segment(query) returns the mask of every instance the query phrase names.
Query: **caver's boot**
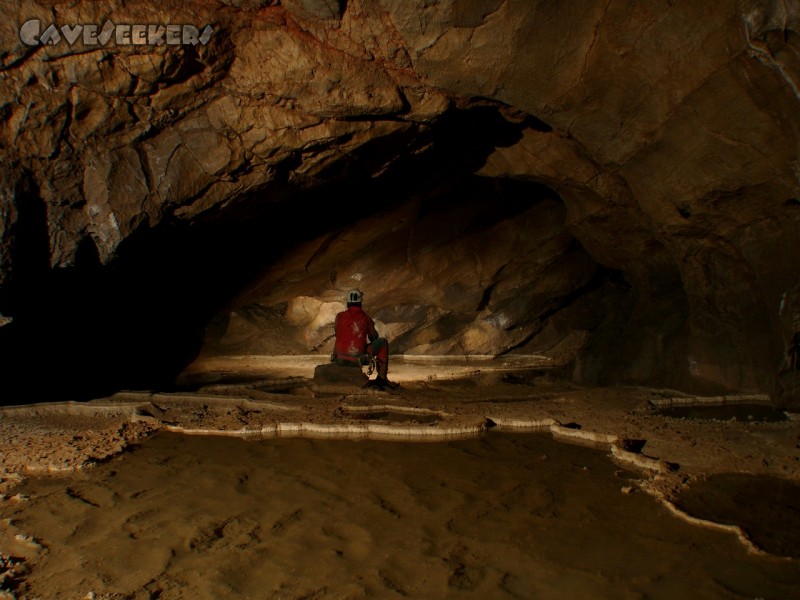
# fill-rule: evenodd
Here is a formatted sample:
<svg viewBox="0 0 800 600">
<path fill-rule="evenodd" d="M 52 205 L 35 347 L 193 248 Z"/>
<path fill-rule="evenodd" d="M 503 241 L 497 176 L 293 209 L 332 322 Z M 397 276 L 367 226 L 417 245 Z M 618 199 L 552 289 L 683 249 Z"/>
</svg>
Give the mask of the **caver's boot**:
<svg viewBox="0 0 800 600">
<path fill-rule="evenodd" d="M 396 389 L 401 385 L 397 383 L 389 381 L 386 377 L 380 375 L 371 383 L 381 389 L 387 388 L 392 389 Z"/>
</svg>

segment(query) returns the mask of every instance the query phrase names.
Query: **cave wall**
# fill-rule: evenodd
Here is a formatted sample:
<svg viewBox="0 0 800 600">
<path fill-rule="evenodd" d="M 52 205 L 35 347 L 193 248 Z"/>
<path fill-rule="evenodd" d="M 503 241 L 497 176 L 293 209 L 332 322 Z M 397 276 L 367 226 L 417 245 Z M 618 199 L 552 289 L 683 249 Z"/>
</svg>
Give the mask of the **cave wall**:
<svg viewBox="0 0 800 600">
<path fill-rule="evenodd" d="M 546 186 L 563 205 L 565 231 L 598 267 L 620 276 L 631 289 L 617 311 L 612 304 L 571 366 L 573 378 L 586 383 L 655 383 L 696 390 L 764 390 L 787 399 L 787 347 L 800 319 L 797 148 L 800 7 L 793 1 L 546 2 L 505 0 L 448 1 L 196 0 L 189 2 L 37 2 L 30 0 L 0 6 L 0 312 L 15 319 L 0 329 L 6 361 L 12 361 L 27 331 L 38 328 L 40 343 L 83 328 L 59 329 L 68 320 L 91 325 L 96 318 L 74 286 L 86 285 L 114 306 L 128 264 L 187 227 L 215 231 L 208 223 L 258 212 L 265 215 L 307 190 L 344 180 L 377 178 L 406 157 L 434 152 L 441 121 L 453 113 L 491 105 L 518 134 L 508 139 L 487 138 L 466 171 L 491 180 L 513 180 Z M 208 43 L 191 46 L 87 46 L 81 41 L 27 47 L 18 40 L 19 25 L 34 17 L 46 24 L 104 23 L 109 16 L 116 23 L 191 23 L 215 28 Z M 248 271 L 228 280 L 223 264 L 205 271 L 173 247 L 157 246 L 206 283 L 186 279 L 193 293 L 226 282 L 246 288 L 251 275 L 278 264 L 295 264 L 311 243 L 332 233 L 319 228 L 264 256 L 264 266 L 248 259 Z M 198 329 L 218 311 L 229 315 L 231 298 L 221 294 L 191 313 L 175 335 Z M 489 279 L 482 271 L 464 297 L 483 296 Z M 379 288 L 375 304 L 386 308 L 397 289 Z M 126 311 L 101 310 L 111 332 Z M 144 308 L 156 315 L 160 303 L 155 299 Z M 288 288 L 270 293 L 289 302 Z M 489 350 L 517 344 L 509 337 Z M 99 345 L 88 334 L 83 350 Z M 167 274 L 152 285 L 168 284 Z M 552 288 L 550 301 L 563 294 Z"/>
<path fill-rule="evenodd" d="M 585 341 L 590 324 L 581 329 L 576 318 L 558 332 L 544 331 L 550 317 L 608 284 L 609 274 L 592 259 L 565 227 L 566 208 L 550 189 L 540 185 L 472 176 L 432 190 L 420 190 L 390 210 L 382 210 L 301 245 L 256 276 L 255 283 L 239 294 L 208 328 L 204 355 L 274 354 L 319 352 L 325 360 L 333 349 L 333 326 L 336 314 L 344 308 L 345 291 L 356 287 L 365 293 L 365 309 L 374 317 L 379 333 L 389 338 L 392 353 L 441 355 L 462 354 L 551 353 L 565 363 L 564 351 L 570 359 Z M 596 325 L 606 316 L 594 305 L 592 312 Z M 356 207 L 367 198 L 352 202 Z"/>
</svg>

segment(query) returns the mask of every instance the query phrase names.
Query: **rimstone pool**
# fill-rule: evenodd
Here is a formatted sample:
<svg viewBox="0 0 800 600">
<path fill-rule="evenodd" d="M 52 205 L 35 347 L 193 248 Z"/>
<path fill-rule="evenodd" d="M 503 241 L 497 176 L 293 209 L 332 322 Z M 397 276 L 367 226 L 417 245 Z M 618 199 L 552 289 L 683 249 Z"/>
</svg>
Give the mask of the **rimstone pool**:
<svg viewBox="0 0 800 600">
<path fill-rule="evenodd" d="M 739 404 L 764 398 L 740 395 L 706 399 L 652 388 L 581 388 L 549 379 L 546 371 L 527 358 L 512 361 L 434 359 L 395 361 L 395 372 L 403 387 L 390 393 L 366 388 L 339 389 L 310 379 L 313 360 L 257 357 L 216 361 L 198 373 L 196 389 L 170 392 L 123 392 L 88 402 L 62 402 L 0 407 L 0 591 L 8 598 L 293 598 L 786 598 L 800 596 L 800 567 L 797 514 L 800 425 L 792 412 L 784 422 L 678 419 L 658 414 L 657 407 L 709 403 Z"/>
<path fill-rule="evenodd" d="M 800 562 L 751 553 L 733 536 L 684 523 L 647 495 L 633 491 L 634 473 L 617 467 L 603 451 L 558 442 L 545 434 L 490 433 L 478 438 L 429 443 L 358 440 L 283 439 L 255 440 L 159 433 L 134 449 L 94 468 L 65 477 L 32 478 L 19 487 L 14 501 L 3 505 L 3 543 L 12 546 L 20 575 L 17 592 L 28 598 L 458 598 L 786 598 L 800 595 Z M 12 592 L 13 578 L 3 584 Z"/>
</svg>

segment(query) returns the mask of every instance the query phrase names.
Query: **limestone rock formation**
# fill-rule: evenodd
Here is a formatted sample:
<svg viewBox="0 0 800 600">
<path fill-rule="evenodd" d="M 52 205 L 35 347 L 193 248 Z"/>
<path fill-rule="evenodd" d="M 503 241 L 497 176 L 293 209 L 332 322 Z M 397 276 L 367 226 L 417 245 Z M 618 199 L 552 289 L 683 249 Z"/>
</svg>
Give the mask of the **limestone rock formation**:
<svg viewBox="0 0 800 600">
<path fill-rule="evenodd" d="M 800 105 L 800 3 L 765 0 L 629 3 L 595 0 L 579 3 L 508 0 L 219 0 L 49 3 L 25 0 L 0 7 L 0 312 L 14 320 L 0 329 L 6 387 L 15 398 L 32 383 L 16 376 L 21 365 L 39 364 L 54 391 L 165 385 L 199 351 L 324 352 L 330 316 L 346 287 L 361 285 L 397 351 L 489 353 L 547 351 L 579 338 L 567 372 L 582 383 L 650 383 L 697 391 L 726 390 L 765 391 L 796 405 L 790 348 L 800 322 L 800 185 L 797 172 Z M 168 43 L 128 44 L 139 24 L 160 28 Z"/>
<path fill-rule="evenodd" d="M 272 354 L 286 352 L 330 354 L 333 344 L 333 325 L 337 311 L 343 310 L 346 289 L 359 288 L 365 292 L 365 307 L 376 321 L 377 330 L 391 340 L 391 352 L 414 354 L 501 354 L 514 350 L 543 352 L 542 339 L 529 346 L 551 317 L 579 300 L 584 304 L 593 291 L 609 287 L 608 275 L 564 228 L 565 207 L 540 186 L 474 177 L 440 195 L 433 192 L 309 242 L 279 261 L 258 278 L 258 283 L 233 300 L 234 310 L 217 318 L 209 329 L 208 351 L 225 354 Z M 276 333 L 274 321 L 281 320 L 294 328 Z M 586 329 L 602 320 L 595 307 Z M 553 346 L 559 339 L 548 339 Z"/>
<path fill-rule="evenodd" d="M 323 363 L 316 367 L 314 371 L 313 384 L 315 388 L 321 391 L 327 389 L 340 389 L 351 393 L 357 390 L 365 389 L 368 384 L 369 380 L 366 374 L 360 369 L 347 366 L 342 366 L 332 363 Z"/>
</svg>

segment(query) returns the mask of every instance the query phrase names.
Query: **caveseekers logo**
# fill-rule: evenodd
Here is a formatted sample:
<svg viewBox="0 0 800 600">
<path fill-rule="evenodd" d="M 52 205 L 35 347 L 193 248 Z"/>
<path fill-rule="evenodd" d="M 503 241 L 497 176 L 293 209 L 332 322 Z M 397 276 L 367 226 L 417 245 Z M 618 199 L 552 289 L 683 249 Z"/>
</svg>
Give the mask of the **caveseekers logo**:
<svg viewBox="0 0 800 600">
<path fill-rule="evenodd" d="M 171 24 L 167 25 L 137 24 L 115 24 L 108 19 L 101 28 L 95 24 L 57 25 L 51 24 L 43 29 L 40 19 L 27 20 L 20 28 L 19 35 L 21 41 L 28 46 L 47 45 L 55 45 L 64 41 L 71 46 L 80 38 L 86 46 L 107 45 L 112 39 L 116 45 L 207 45 L 214 31 L 210 25 L 205 26 L 202 30 L 192 25 Z"/>
</svg>

